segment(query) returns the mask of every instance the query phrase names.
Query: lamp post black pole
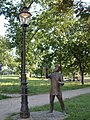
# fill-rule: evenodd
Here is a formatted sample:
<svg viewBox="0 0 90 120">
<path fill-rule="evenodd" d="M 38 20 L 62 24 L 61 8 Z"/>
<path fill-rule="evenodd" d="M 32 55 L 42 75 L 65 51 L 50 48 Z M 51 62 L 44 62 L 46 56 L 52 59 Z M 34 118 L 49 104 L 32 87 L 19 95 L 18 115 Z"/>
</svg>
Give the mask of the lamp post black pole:
<svg viewBox="0 0 90 120">
<path fill-rule="evenodd" d="M 21 58 L 22 56 L 21 60 L 22 58 L 21 63 L 21 104 L 20 117 L 23 118 L 29 118 L 30 116 L 29 110 L 28 107 L 28 101 L 27 88 L 26 74 L 25 65 L 26 67 L 26 30 L 27 26 L 25 25 L 22 26 L 23 30 L 23 37 L 22 50 L 22 54 Z"/>
</svg>

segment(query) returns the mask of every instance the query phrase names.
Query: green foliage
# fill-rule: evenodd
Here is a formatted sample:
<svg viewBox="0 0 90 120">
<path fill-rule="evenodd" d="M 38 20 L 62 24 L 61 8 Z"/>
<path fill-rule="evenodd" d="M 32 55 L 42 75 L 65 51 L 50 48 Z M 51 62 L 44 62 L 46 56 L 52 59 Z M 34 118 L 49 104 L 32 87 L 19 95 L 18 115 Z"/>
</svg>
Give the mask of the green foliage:
<svg viewBox="0 0 90 120">
<path fill-rule="evenodd" d="M 80 71 L 80 73 L 84 73 L 83 74 L 88 72 L 90 68 L 89 63 L 90 59 L 89 61 L 90 57 L 89 56 L 90 51 L 89 47 L 90 49 L 90 41 L 88 41 L 89 37 L 90 36 L 86 37 L 88 33 L 87 31 L 88 27 L 87 28 L 87 23 L 85 22 L 81 23 L 83 22 L 76 21 L 70 32 L 71 33 L 67 35 L 67 37 L 68 41 L 66 45 L 67 45 L 68 50 L 67 54 L 71 56 L 72 57 L 69 57 L 70 64 L 69 62 L 68 66 L 69 64 L 69 67 L 73 68 L 71 67 L 77 66 L 74 68 L 78 71 Z"/>
<path fill-rule="evenodd" d="M 0 37 L 0 57 L 1 55 L 0 60 L 0 64 L 2 64 L 2 68 L 3 66 L 2 72 L 5 72 L 4 67 L 5 66 L 7 65 L 11 70 L 11 72 L 12 70 L 14 74 L 15 73 L 18 65 L 18 63 L 16 63 L 16 61 L 14 57 L 13 55 L 12 57 L 12 50 L 10 46 L 10 41 L 7 39 L 3 37 Z"/>
<path fill-rule="evenodd" d="M 0 10 L 0 14 L 4 14 L 7 19 L 8 19 L 9 23 L 7 26 L 7 30 L 8 32 L 7 37 L 10 41 L 11 42 L 10 46 L 11 48 L 16 47 L 16 53 L 19 57 L 18 56 L 17 60 L 20 64 L 21 59 L 22 43 L 22 30 L 19 25 L 19 22 L 17 21 L 18 13 L 21 11 L 22 7 L 26 5 L 30 9 L 30 11 L 34 4 L 34 16 L 32 12 L 32 19 L 31 19 L 29 28 L 27 29 L 26 42 L 26 52 L 27 50 L 26 57 L 26 70 L 31 73 L 32 73 L 39 70 L 39 74 L 44 69 L 47 64 L 51 70 L 52 65 L 57 63 L 61 65 L 62 72 L 65 72 L 65 74 L 69 74 L 71 71 L 73 75 L 75 72 L 80 72 L 82 76 L 82 84 L 83 82 L 83 78 L 84 74 L 89 73 L 90 67 L 90 38 L 89 32 L 90 26 L 90 21 L 89 17 L 90 11 L 89 6 L 85 6 L 82 2 L 78 2 L 76 6 L 73 6 L 73 0 L 52 0 L 48 1 L 42 0 L 25 0 L 14 3 L 12 0 L 9 1 L 5 0 L 0 5 L 1 6 Z M 35 7 L 39 5 L 40 7 L 40 11 L 37 11 L 37 7 Z M 74 11 L 79 18 L 74 17 Z"/>
<path fill-rule="evenodd" d="M 77 7 L 75 11 L 75 12 L 77 15 L 76 14 L 77 18 L 79 15 L 80 19 L 88 20 L 90 15 L 90 5 L 87 5 L 87 3 L 81 1 L 81 0 L 79 1 L 78 1 L 76 5 L 77 5 Z"/>
</svg>

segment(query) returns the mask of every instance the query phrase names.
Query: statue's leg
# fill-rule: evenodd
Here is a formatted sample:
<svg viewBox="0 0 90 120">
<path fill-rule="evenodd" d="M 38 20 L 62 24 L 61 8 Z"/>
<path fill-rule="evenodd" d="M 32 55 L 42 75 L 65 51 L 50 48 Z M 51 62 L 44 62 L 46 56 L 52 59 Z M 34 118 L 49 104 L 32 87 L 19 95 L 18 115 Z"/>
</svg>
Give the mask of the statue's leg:
<svg viewBox="0 0 90 120">
<path fill-rule="evenodd" d="M 54 102 L 55 95 L 51 95 L 50 93 L 50 113 L 52 113 L 53 112 Z"/>
<path fill-rule="evenodd" d="M 66 111 L 65 110 L 64 102 L 61 95 L 57 95 L 57 97 L 61 106 L 62 111 Z"/>
</svg>

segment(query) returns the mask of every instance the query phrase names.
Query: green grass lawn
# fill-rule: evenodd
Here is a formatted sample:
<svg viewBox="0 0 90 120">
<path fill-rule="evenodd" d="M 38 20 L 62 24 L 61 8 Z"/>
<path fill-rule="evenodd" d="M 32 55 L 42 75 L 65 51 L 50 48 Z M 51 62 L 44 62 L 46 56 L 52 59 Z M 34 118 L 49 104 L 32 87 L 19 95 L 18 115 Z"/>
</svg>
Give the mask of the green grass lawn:
<svg viewBox="0 0 90 120">
<path fill-rule="evenodd" d="M 66 119 L 64 120 L 90 120 L 90 92 L 89 94 L 83 95 L 81 95 L 77 97 L 70 99 L 65 100 L 66 110 L 68 112 L 70 116 Z"/>
<path fill-rule="evenodd" d="M 67 99 L 64 101 L 66 109 L 66 111 L 69 115 L 68 118 L 64 119 L 67 120 L 90 120 L 90 92 L 89 94 L 81 95 L 73 98 Z M 30 112 L 41 111 L 49 111 L 49 105 L 43 105 L 45 106 L 38 107 L 30 108 Z M 57 103 L 54 103 L 54 110 L 59 111 L 61 111 L 61 107 L 59 106 L 59 102 L 55 102 Z M 13 120 L 11 119 L 14 114 L 15 116 L 15 113 L 13 114 L 6 119 L 7 120 Z"/>
<path fill-rule="evenodd" d="M 0 79 L 0 93 L 13 93 L 11 94 L 16 93 L 20 93 L 21 90 L 20 83 L 21 85 L 20 80 L 18 76 L 2 76 L 2 79 Z M 32 95 L 34 94 L 38 94 L 49 93 L 50 89 L 50 81 L 48 80 L 46 80 L 38 78 L 32 78 L 29 80 L 27 80 L 28 84 L 28 94 Z M 90 87 L 90 82 L 86 83 L 84 84 L 86 85 L 81 85 L 81 83 L 79 82 L 65 82 L 65 84 L 62 88 L 62 90 L 66 90 L 77 89 L 86 87 Z"/>
<path fill-rule="evenodd" d="M 0 93 L 19 93 L 20 91 L 20 81 L 18 76 L 2 76 L 2 79 L 0 79 Z"/>
</svg>

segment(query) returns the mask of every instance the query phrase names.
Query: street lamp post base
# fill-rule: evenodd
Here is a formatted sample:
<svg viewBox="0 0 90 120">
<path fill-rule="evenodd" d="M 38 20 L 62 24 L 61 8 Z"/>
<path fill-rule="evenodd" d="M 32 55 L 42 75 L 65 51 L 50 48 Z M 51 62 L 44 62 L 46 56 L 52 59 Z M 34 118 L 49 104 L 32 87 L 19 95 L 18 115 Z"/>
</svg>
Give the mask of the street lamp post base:
<svg viewBox="0 0 90 120">
<path fill-rule="evenodd" d="M 20 118 L 30 118 L 30 113 L 28 112 L 20 112 Z"/>
</svg>

